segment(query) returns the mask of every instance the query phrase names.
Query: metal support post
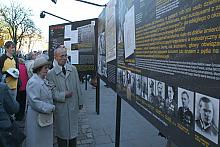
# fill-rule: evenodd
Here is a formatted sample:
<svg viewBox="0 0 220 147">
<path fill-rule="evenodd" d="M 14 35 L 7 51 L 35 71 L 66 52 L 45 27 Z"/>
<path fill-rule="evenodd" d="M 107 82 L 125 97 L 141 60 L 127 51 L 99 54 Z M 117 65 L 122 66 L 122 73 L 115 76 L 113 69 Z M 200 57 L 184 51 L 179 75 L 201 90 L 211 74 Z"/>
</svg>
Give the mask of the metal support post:
<svg viewBox="0 0 220 147">
<path fill-rule="evenodd" d="M 121 116 L 121 97 L 120 99 L 119 95 L 117 95 L 117 99 L 116 112 L 116 124 L 115 139 L 115 147 L 119 147 L 120 145 L 120 130 Z"/>
<path fill-rule="evenodd" d="M 100 113 L 100 78 L 101 77 L 97 76 L 97 80 L 96 93 L 96 112 L 98 116 Z"/>
</svg>

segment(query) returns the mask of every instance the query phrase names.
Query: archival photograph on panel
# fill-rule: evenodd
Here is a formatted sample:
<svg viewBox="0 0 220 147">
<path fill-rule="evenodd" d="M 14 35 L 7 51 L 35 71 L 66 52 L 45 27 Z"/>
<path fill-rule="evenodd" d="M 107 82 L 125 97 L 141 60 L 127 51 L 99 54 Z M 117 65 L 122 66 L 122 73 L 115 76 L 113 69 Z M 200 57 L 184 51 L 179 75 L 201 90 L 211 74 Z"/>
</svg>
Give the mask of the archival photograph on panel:
<svg viewBox="0 0 220 147">
<path fill-rule="evenodd" d="M 126 87 L 127 85 L 127 70 L 122 70 L 123 74 L 123 86 Z"/>
<path fill-rule="evenodd" d="M 213 142 L 217 144 L 218 144 L 219 125 L 219 100 L 215 98 L 205 95 L 198 93 L 196 93 L 195 108 L 195 131 L 202 135 Z"/>
<path fill-rule="evenodd" d="M 156 106 L 160 108 L 160 109 L 165 111 L 165 83 L 160 81 L 156 81 L 156 92 L 155 96 L 153 100 L 153 104 Z"/>
<path fill-rule="evenodd" d="M 134 86 L 135 82 L 135 74 L 128 70 L 127 71 L 127 97 L 130 101 L 131 100 L 132 94 L 133 93 L 135 93 L 135 84 Z"/>
<path fill-rule="evenodd" d="M 105 55 L 105 32 L 103 32 L 99 34 L 98 39 L 98 48 L 99 54 L 104 55 Z"/>
<path fill-rule="evenodd" d="M 155 97 L 155 91 L 156 85 L 155 87 L 156 84 L 154 79 L 148 78 L 148 100 L 149 102 L 153 102 L 153 100 Z"/>
<path fill-rule="evenodd" d="M 117 83 L 122 86 L 123 82 L 123 70 L 120 68 L 118 68 L 117 71 Z"/>
<path fill-rule="evenodd" d="M 98 73 L 103 76 L 107 77 L 107 67 L 106 60 L 105 56 L 99 55 L 98 62 Z"/>
<path fill-rule="evenodd" d="M 165 105 L 166 113 L 170 116 L 175 117 L 175 115 L 177 111 L 176 112 L 177 106 L 177 97 L 176 88 L 173 86 L 167 86 L 166 93 Z"/>
<path fill-rule="evenodd" d="M 98 63 L 98 73 L 102 76 L 106 77 L 107 79 L 107 72 L 106 55 L 106 50 L 105 33 L 105 10 L 103 10 L 100 14 L 98 20 L 99 20 L 97 24 L 98 24 L 98 57 L 97 55 Z"/>
<path fill-rule="evenodd" d="M 136 80 L 135 73 L 132 72 L 131 75 L 131 84 L 130 82 L 131 91 L 134 95 L 135 93 L 136 88 L 134 87 L 136 87 L 135 84 L 136 84 L 135 81 Z"/>
<path fill-rule="evenodd" d="M 103 32 L 99 34 L 98 39 L 98 57 L 97 55 L 98 61 L 98 73 L 102 76 L 108 77 L 107 76 L 107 66 L 106 62 L 105 49 L 105 32 Z"/>
<path fill-rule="evenodd" d="M 178 88 L 178 110 L 177 114 L 178 116 L 178 120 L 186 126 L 189 127 L 193 127 L 193 123 L 194 121 L 193 117 L 194 111 L 193 112 L 194 104 L 194 92 L 181 88 Z"/>
<path fill-rule="evenodd" d="M 142 76 L 138 74 L 136 74 L 136 95 L 140 96 L 141 98 L 142 92 L 142 85 L 141 87 L 142 83 Z"/>
<path fill-rule="evenodd" d="M 148 101 L 147 97 L 148 99 L 148 96 L 147 93 L 148 95 L 147 86 L 148 88 L 147 83 L 148 85 L 147 80 L 148 78 L 144 76 L 142 78 L 142 98 L 143 98 Z"/>
</svg>

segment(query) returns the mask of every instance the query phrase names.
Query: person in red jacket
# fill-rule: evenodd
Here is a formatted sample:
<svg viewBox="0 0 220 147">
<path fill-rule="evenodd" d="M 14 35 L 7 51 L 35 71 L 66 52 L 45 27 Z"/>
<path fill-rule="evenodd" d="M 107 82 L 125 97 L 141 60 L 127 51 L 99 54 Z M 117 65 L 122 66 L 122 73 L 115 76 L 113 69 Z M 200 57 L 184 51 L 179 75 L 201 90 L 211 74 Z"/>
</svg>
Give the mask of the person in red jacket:
<svg viewBox="0 0 220 147">
<path fill-rule="evenodd" d="M 28 76 L 26 67 L 24 61 L 25 63 L 24 59 L 20 58 L 18 59 L 19 63 L 19 74 L 20 72 L 19 76 L 20 82 L 21 80 L 17 94 L 16 100 L 19 102 L 20 106 L 19 112 L 15 115 L 17 121 L 22 121 L 24 116 L 25 109 L 26 103 L 26 85 L 28 80 Z"/>
</svg>

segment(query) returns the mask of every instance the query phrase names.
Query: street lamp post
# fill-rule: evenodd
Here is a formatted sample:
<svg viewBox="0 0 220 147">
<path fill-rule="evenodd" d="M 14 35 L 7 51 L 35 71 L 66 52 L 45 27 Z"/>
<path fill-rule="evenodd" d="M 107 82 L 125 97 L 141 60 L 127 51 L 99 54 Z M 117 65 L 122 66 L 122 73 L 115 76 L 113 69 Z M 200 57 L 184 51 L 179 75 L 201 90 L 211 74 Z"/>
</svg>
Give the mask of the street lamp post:
<svg viewBox="0 0 220 147">
<path fill-rule="evenodd" d="M 61 17 L 48 12 L 44 11 L 43 10 L 40 14 L 40 18 L 44 18 L 46 13 L 47 14 L 48 14 L 58 18 L 66 21 L 72 23 L 72 21 L 66 19 Z"/>
<path fill-rule="evenodd" d="M 72 23 L 72 21 L 68 20 L 58 16 L 45 11 L 42 11 L 40 14 L 40 18 L 44 18 L 45 17 L 45 13 L 53 16 L 61 19 L 69 22 Z M 90 2 L 83 0 L 74 0 L 76 1 L 88 4 L 100 7 L 106 7 L 107 5 L 106 4 L 102 5 Z M 56 4 L 57 2 L 57 0 L 51 0 L 52 2 Z"/>
<path fill-rule="evenodd" d="M 58 18 L 69 22 L 71 23 L 73 22 L 69 20 L 61 17 L 48 12 L 44 11 L 43 10 L 40 14 L 40 18 L 44 18 L 46 13 L 47 14 L 48 14 Z"/>
</svg>

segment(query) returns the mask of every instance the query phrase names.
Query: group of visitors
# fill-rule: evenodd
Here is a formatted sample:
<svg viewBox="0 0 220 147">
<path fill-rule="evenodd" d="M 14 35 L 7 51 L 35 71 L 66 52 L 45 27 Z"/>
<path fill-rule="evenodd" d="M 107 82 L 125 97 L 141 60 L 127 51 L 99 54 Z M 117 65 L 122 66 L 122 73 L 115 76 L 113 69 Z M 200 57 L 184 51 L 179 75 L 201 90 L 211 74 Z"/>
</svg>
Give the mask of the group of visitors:
<svg viewBox="0 0 220 147">
<path fill-rule="evenodd" d="M 58 147 L 76 147 L 77 141 L 76 139 L 78 134 L 78 112 L 83 106 L 83 98 L 79 80 L 78 73 L 75 67 L 67 63 L 67 51 L 64 46 L 59 46 L 54 52 L 54 59 L 53 64 L 44 56 L 36 57 L 35 53 L 31 53 L 31 60 L 27 61 L 23 59 L 16 57 L 15 52 L 15 45 L 11 40 L 5 43 L 6 53 L 0 57 L 0 73 L 1 77 L 0 90 L 0 147 L 19 147 L 23 146 L 28 147 L 52 147 L 56 139 L 57 141 Z M 18 121 L 25 120 L 25 124 L 24 133 L 26 137 L 24 141 L 19 144 L 14 140 L 9 140 L 6 135 L 13 122 L 13 118 Z M 53 65 L 52 69 L 48 68 Z"/>
</svg>

